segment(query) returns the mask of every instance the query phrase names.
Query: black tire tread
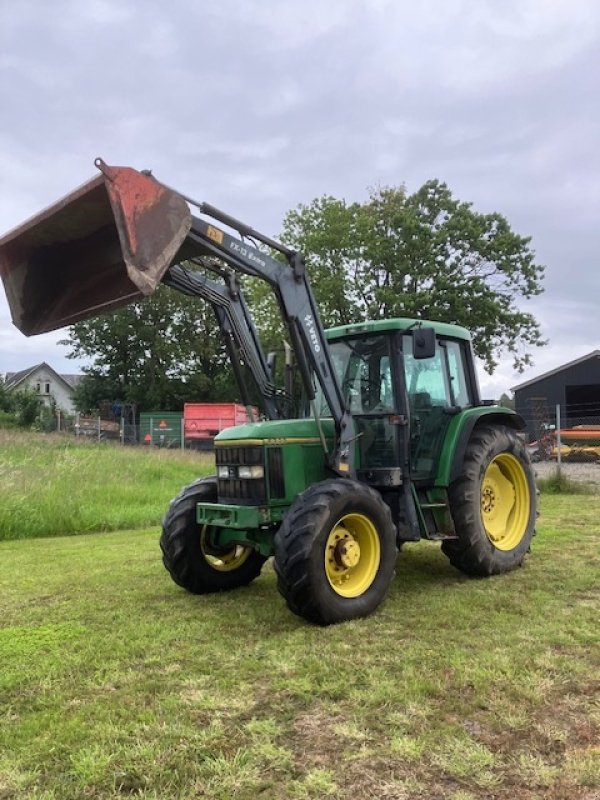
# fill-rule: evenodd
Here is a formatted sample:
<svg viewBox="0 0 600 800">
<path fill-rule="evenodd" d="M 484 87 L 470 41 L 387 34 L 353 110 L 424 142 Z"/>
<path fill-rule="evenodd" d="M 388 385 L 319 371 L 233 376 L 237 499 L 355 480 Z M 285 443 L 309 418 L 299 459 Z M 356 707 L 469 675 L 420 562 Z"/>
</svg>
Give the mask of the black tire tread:
<svg viewBox="0 0 600 800">
<path fill-rule="evenodd" d="M 510 571 L 521 565 L 530 547 L 531 540 L 535 532 L 536 506 L 536 488 L 527 450 L 513 429 L 504 426 L 483 424 L 476 427 L 466 449 L 462 476 L 450 486 L 448 493 L 450 506 L 458 539 L 443 541 L 442 550 L 453 566 L 468 575 L 485 577 Z M 520 543 L 512 551 L 502 551 L 496 548 L 486 535 L 480 515 L 480 488 L 482 476 L 492 457 L 503 452 L 510 452 L 519 459 L 526 470 L 528 478 L 531 508 L 528 528 Z"/>
<path fill-rule="evenodd" d="M 367 486 L 348 479 L 341 478 L 314 485 L 299 495 L 288 511 L 275 537 L 275 552 L 274 567 L 277 577 L 277 587 L 292 612 L 312 622 L 323 625 L 331 624 L 371 613 L 384 599 L 394 574 L 396 547 L 396 533 L 389 508 L 376 491 Z M 362 597 L 344 601 L 334 597 L 334 603 L 324 603 L 319 592 L 315 592 L 314 579 L 309 568 L 316 533 L 322 525 L 322 520 L 327 517 L 330 507 L 349 495 L 361 498 L 377 507 L 382 515 L 383 525 L 379 535 L 382 540 L 382 555 L 379 574 L 373 583 L 380 582 L 368 599 Z M 327 583 L 324 567 L 322 581 Z"/>
<path fill-rule="evenodd" d="M 202 594 L 228 590 L 246 585 L 256 578 L 260 573 L 266 557 L 254 551 L 238 569 L 227 572 L 215 570 L 205 559 L 200 548 L 199 531 L 195 515 L 197 502 L 217 502 L 217 485 L 215 476 L 200 479 L 185 487 L 172 501 L 163 521 L 160 542 L 163 558 L 163 563 L 175 583 L 193 594 Z"/>
</svg>

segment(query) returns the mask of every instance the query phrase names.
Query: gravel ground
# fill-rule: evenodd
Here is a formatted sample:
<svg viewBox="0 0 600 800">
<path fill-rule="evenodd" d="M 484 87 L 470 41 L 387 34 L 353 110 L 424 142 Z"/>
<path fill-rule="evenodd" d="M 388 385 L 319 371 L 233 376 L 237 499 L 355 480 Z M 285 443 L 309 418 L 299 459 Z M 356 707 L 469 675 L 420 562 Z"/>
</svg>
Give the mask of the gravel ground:
<svg viewBox="0 0 600 800">
<path fill-rule="evenodd" d="M 594 483 L 600 485 L 600 463 L 584 463 L 568 462 L 561 464 L 561 469 L 564 475 L 571 480 L 576 481 Z M 556 461 L 545 461 L 532 464 L 537 477 L 542 478 L 547 478 L 556 471 L 557 467 Z"/>
</svg>

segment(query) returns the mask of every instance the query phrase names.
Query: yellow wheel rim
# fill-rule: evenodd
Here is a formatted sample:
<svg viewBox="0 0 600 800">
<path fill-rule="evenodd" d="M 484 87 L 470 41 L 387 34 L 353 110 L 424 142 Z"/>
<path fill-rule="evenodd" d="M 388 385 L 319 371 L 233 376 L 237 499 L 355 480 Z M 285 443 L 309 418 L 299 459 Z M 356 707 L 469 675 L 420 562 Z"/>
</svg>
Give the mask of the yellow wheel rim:
<svg viewBox="0 0 600 800">
<path fill-rule="evenodd" d="M 326 541 L 324 559 L 326 576 L 333 590 L 342 597 L 351 598 L 360 596 L 371 586 L 377 574 L 381 556 L 380 541 L 376 527 L 367 516 L 357 513 L 352 513 L 341 518 L 333 527 Z"/>
<path fill-rule="evenodd" d="M 493 459 L 486 470 L 481 487 L 481 517 L 488 538 L 497 549 L 509 552 L 519 545 L 526 533 L 529 521 L 530 509 L 530 491 L 525 471 L 520 461 L 513 454 L 503 453 Z"/>
<path fill-rule="evenodd" d="M 209 565 L 214 569 L 221 572 L 228 572 L 238 569 L 248 558 L 252 552 L 252 548 L 234 545 L 228 550 L 221 552 L 213 551 L 208 545 L 206 533 L 206 528 L 204 528 L 201 535 L 201 548 L 204 558 Z"/>
</svg>

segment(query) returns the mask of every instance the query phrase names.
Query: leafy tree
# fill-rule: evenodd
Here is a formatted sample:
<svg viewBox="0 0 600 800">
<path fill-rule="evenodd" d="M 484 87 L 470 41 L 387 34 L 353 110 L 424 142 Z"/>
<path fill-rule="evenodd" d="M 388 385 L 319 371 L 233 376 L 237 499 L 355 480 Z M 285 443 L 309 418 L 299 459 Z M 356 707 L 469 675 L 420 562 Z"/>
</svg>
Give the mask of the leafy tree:
<svg viewBox="0 0 600 800">
<path fill-rule="evenodd" d="M 0 375 L 0 411 L 9 412 L 13 411 L 13 400 L 10 392 L 6 389 L 6 385 L 4 380 Z"/>
<path fill-rule="evenodd" d="M 543 344 L 537 320 L 517 306 L 518 301 L 540 294 L 543 271 L 530 247 L 530 239 L 514 233 L 505 218 L 498 213 L 480 214 L 470 204 L 454 199 L 447 185 L 431 180 L 410 196 L 403 187 L 375 188 L 365 203 L 351 203 L 325 196 L 289 212 L 283 222 L 282 241 L 304 253 L 324 325 L 329 326 L 387 317 L 402 316 L 459 323 L 473 331 L 475 351 L 491 373 L 502 350 L 512 353 L 517 370 L 531 361 L 529 349 Z M 83 369 L 87 376 L 75 396 L 79 411 L 96 409 L 104 399 L 136 403 L 141 410 L 180 409 L 184 401 L 234 400 L 239 398 L 212 310 L 202 301 L 161 286 L 152 296 L 112 314 L 73 325 L 65 342 L 71 349 L 70 358 L 94 358 L 93 366 Z M 279 315 L 266 284 L 246 278 L 244 286 L 267 349 L 281 349 L 282 332 Z"/>
<path fill-rule="evenodd" d="M 38 408 L 38 412 L 32 426 L 36 430 L 44 432 L 52 432 L 57 430 L 57 407 L 56 403 L 53 399 L 50 404 L 39 403 Z"/>
<path fill-rule="evenodd" d="M 282 241 L 304 253 L 325 326 L 396 316 L 430 319 L 460 324 L 472 330 L 476 354 L 483 360 L 486 370 L 491 373 L 497 364 L 497 355 L 506 350 L 513 355 L 515 368 L 521 370 L 531 362 L 530 347 L 544 344 L 535 317 L 518 309 L 517 301 L 540 294 L 544 268 L 536 263 L 529 239 L 513 232 L 505 218 L 498 213 L 482 214 L 473 210 L 472 204 L 455 200 L 445 183 L 429 181 L 411 196 L 402 187 L 373 189 L 367 202 L 348 204 L 332 197 L 321 197 L 288 213 L 284 221 Z M 261 329 L 274 331 L 274 308 L 266 303 L 263 287 L 251 287 L 260 314 Z"/>
<path fill-rule="evenodd" d="M 13 393 L 13 407 L 16 419 L 19 426 L 29 428 L 34 424 L 40 410 L 40 400 L 35 390 L 28 388 Z"/>
<path fill-rule="evenodd" d="M 84 368 L 85 378 L 75 394 L 76 407 L 81 411 L 96 410 L 103 400 L 119 400 L 138 404 L 139 410 L 168 409 L 179 410 L 184 401 L 236 400 L 237 394 L 212 310 L 199 300 L 187 297 L 166 287 L 160 287 L 153 295 L 114 313 L 75 324 L 69 330 L 69 336 L 63 343 L 71 347 L 70 358 L 90 357 L 95 360 L 92 366 Z"/>
<path fill-rule="evenodd" d="M 91 368 L 87 372 L 77 384 L 73 392 L 72 401 L 75 408 L 82 414 L 97 415 L 103 402 L 119 399 L 123 386 L 117 381 L 103 374 L 99 369 Z"/>
</svg>

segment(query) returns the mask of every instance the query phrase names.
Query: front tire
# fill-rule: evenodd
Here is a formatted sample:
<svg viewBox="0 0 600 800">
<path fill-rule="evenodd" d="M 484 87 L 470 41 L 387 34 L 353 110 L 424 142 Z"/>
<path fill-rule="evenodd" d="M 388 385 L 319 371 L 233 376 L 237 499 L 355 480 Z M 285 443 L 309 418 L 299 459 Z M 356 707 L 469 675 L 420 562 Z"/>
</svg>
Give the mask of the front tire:
<svg viewBox="0 0 600 800">
<path fill-rule="evenodd" d="M 196 520 L 196 505 L 201 502 L 217 502 L 217 478 L 209 477 L 195 482 L 186 487 L 171 503 L 164 519 L 160 541 L 164 564 L 176 584 L 195 594 L 202 594 L 228 590 L 248 584 L 259 575 L 266 558 L 252 548 L 236 545 L 219 549 L 211 541 L 211 530 L 209 526 L 199 526 Z"/>
<path fill-rule="evenodd" d="M 387 593 L 394 571 L 397 553 L 396 534 L 389 508 L 377 492 L 365 485 L 348 479 L 337 479 L 317 484 L 299 495 L 288 511 L 275 537 L 275 556 L 274 565 L 278 580 L 278 589 L 292 612 L 312 622 L 327 625 L 369 615 L 378 607 Z"/>
<path fill-rule="evenodd" d="M 474 431 L 465 454 L 463 476 L 450 486 L 448 493 L 451 511 L 458 539 L 444 541 L 441 548 L 453 565 L 464 573 L 475 576 L 486 576 L 508 572 L 520 565 L 529 549 L 534 532 L 536 517 L 536 490 L 534 476 L 525 446 L 514 430 L 503 426 L 481 425 Z"/>
</svg>

